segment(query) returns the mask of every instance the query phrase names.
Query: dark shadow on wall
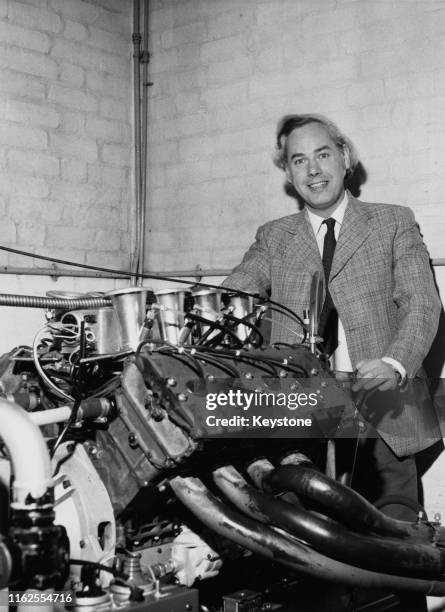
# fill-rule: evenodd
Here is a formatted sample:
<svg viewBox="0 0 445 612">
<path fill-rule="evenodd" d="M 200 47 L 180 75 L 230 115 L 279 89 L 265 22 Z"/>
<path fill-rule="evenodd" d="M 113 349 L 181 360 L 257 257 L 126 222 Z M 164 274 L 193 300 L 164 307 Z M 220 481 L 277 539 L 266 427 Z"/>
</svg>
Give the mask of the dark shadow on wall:
<svg viewBox="0 0 445 612">
<path fill-rule="evenodd" d="M 351 193 L 355 197 L 360 197 L 361 193 L 361 188 L 367 180 L 368 176 L 366 170 L 360 161 L 352 174 L 352 175 L 345 180 L 345 186 Z M 303 201 L 296 191 L 294 187 L 291 183 L 287 182 L 284 185 L 285 194 L 297 201 L 299 210 L 303 209 L 304 205 Z"/>
</svg>

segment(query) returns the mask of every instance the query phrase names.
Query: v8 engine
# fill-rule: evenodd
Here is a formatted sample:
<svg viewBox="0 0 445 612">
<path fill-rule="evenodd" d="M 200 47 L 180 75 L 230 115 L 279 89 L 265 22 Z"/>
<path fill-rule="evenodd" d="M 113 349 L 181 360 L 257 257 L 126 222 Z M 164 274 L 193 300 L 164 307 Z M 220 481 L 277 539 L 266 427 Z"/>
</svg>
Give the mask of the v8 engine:
<svg viewBox="0 0 445 612">
<path fill-rule="evenodd" d="M 248 297 L 195 287 L 192 291 L 133 288 L 83 296 L 52 292 L 47 298 L 10 296 L 10 305 L 46 308 L 46 321 L 29 346 L 16 347 L 0 359 L 0 437 L 2 441 L 0 464 L 0 603 L 19 607 L 42 601 L 49 609 L 102 610 L 123 609 L 209 611 L 241 612 L 270 609 L 321 610 L 306 595 L 320 582 L 389 592 L 403 591 L 445 596 L 443 528 L 420 515 L 416 523 L 399 522 L 383 514 L 337 478 L 329 464 L 329 440 L 350 436 L 357 424 L 356 397 L 332 376 L 327 358 L 318 348 L 310 313 L 304 322 L 288 316 L 295 343 L 269 344 L 267 338 L 271 305 Z"/>
</svg>

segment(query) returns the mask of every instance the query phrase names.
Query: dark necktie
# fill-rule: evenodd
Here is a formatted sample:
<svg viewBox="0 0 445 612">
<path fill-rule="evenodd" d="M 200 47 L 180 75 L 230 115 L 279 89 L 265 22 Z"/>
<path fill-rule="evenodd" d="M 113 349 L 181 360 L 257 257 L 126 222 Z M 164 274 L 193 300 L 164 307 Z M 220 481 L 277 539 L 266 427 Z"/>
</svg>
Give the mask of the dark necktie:
<svg viewBox="0 0 445 612">
<path fill-rule="evenodd" d="M 331 356 L 338 344 L 338 314 L 333 302 L 328 288 L 328 284 L 336 243 L 334 230 L 335 226 L 335 219 L 329 218 L 322 222 L 327 225 L 327 230 L 324 241 L 322 260 L 326 284 L 326 294 L 325 299 L 320 317 L 318 333 L 324 338 L 324 348 L 326 353 Z"/>
</svg>

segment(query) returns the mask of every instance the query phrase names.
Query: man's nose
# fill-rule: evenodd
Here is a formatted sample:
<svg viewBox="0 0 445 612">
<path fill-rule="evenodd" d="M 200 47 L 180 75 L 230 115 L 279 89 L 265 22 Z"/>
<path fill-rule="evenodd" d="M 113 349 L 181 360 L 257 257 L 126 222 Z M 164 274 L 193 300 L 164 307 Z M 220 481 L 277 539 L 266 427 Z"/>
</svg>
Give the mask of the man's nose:
<svg viewBox="0 0 445 612">
<path fill-rule="evenodd" d="M 315 176 L 320 173 L 320 168 L 318 162 L 318 160 L 314 159 L 313 160 L 309 160 L 308 169 L 308 174 L 311 176 Z"/>
</svg>

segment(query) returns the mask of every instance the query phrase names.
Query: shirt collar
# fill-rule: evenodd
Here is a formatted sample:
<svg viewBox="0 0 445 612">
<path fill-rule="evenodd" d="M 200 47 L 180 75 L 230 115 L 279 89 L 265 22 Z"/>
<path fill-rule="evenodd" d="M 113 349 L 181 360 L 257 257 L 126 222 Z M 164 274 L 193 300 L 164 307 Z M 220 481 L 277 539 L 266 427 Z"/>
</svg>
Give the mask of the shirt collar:
<svg viewBox="0 0 445 612">
<path fill-rule="evenodd" d="M 341 226 L 342 224 L 348 201 L 348 196 L 346 190 L 344 196 L 344 197 L 339 205 L 330 217 L 330 218 L 334 218 L 337 223 Z M 307 206 L 306 208 L 307 214 L 315 235 L 317 235 L 323 223 L 324 219 L 318 215 L 314 214 Z"/>
</svg>

